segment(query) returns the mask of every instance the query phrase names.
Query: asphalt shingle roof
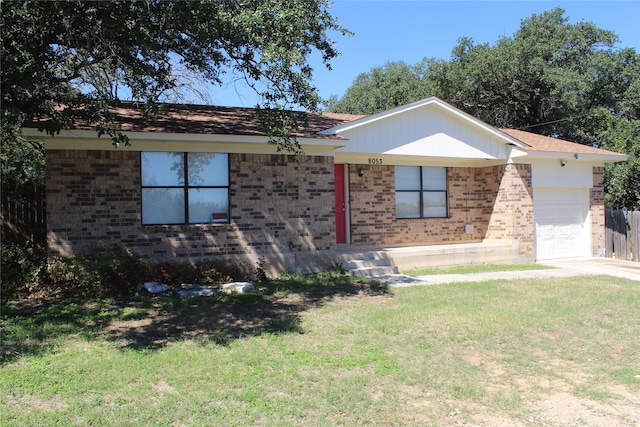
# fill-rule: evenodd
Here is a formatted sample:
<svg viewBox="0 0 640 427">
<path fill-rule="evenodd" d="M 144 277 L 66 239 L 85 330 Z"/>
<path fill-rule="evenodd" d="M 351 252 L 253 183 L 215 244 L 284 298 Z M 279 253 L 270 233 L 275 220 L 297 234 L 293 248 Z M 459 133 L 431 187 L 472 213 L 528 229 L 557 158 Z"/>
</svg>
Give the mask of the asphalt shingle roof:
<svg viewBox="0 0 640 427">
<path fill-rule="evenodd" d="M 500 130 L 526 144 L 525 151 L 534 151 L 583 154 L 621 154 L 589 146 L 556 138 L 549 137 L 525 131 L 504 128 Z"/>
<path fill-rule="evenodd" d="M 163 104 L 164 113 L 148 117 L 144 117 L 144 104 L 124 101 L 120 106 L 110 110 L 118 116 L 122 132 L 148 132 L 167 133 L 266 136 L 267 132 L 255 115 L 256 110 L 252 108 L 180 104 Z M 620 154 L 556 138 L 548 137 L 520 130 L 502 128 L 501 131 L 523 143 L 524 151 L 590 154 Z M 305 112 L 309 124 L 296 130 L 291 134 L 298 138 L 325 139 L 344 139 L 338 135 L 326 135 L 319 132 L 365 117 L 361 115 L 330 113 L 317 113 Z M 95 123 L 76 123 L 73 128 L 79 130 L 95 130 Z M 24 127 L 33 127 L 33 123 Z"/>
<path fill-rule="evenodd" d="M 268 133 L 255 116 L 256 110 L 252 108 L 211 106 L 182 104 L 163 104 L 163 114 L 144 117 L 144 104 L 127 103 L 110 110 L 118 116 L 122 132 L 148 132 L 198 134 L 241 135 L 264 136 Z M 300 138 L 329 139 L 340 139 L 340 137 L 317 134 L 321 131 L 356 119 L 362 116 L 331 113 L 305 113 L 309 125 L 298 129 L 291 134 Z M 88 123 L 78 123 L 73 128 L 80 130 L 95 130 L 95 125 Z"/>
</svg>

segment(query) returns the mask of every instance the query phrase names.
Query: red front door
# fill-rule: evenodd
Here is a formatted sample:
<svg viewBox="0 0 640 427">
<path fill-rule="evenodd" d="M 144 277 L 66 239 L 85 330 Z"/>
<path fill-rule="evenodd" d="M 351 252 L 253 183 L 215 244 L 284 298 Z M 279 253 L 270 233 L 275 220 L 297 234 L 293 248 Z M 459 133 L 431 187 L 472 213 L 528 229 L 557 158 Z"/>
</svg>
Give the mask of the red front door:
<svg viewBox="0 0 640 427">
<path fill-rule="evenodd" d="M 345 193 L 344 164 L 334 164 L 335 188 L 334 187 L 335 194 L 336 240 L 337 243 L 346 243 L 346 216 Z"/>
</svg>

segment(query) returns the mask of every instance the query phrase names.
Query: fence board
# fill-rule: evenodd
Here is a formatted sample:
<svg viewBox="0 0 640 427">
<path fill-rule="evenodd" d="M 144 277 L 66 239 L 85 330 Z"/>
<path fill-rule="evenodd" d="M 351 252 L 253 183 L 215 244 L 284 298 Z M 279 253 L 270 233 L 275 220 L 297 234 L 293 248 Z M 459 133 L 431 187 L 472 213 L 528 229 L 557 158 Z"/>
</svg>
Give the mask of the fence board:
<svg viewBox="0 0 640 427">
<path fill-rule="evenodd" d="M 605 252 L 605 256 L 609 258 L 613 258 L 615 253 L 614 246 L 614 231 L 613 227 L 614 217 L 614 211 L 610 209 L 606 209 L 605 214 Z"/>
<path fill-rule="evenodd" d="M 614 212 L 614 225 L 615 223 L 614 232 L 614 246 L 617 259 L 627 259 L 627 224 L 625 214 L 623 210 L 618 210 Z"/>
<path fill-rule="evenodd" d="M 40 187 L 24 188 L 19 191 L 3 186 L 1 196 L 1 206 L 0 217 L 2 221 L 1 236 L 3 242 L 10 243 L 23 243 L 30 241 L 37 246 L 42 247 L 46 244 L 45 200 L 44 189 Z"/>
<path fill-rule="evenodd" d="M 640 211 L 632 212 L 624 210 L 614 210 L 607 209 L 605 214 L 606 238 L 606 256 L 625 260 L 640 261 Z"/>
<path fill-rule="evenodd" d="M 630 249 L 632 254 L 631 260 L 638 262 L 640 261 L 640 210 L 635 212 L 630 212 L 630 224 L 631 228 L 630 237 Z"/>
</svg>

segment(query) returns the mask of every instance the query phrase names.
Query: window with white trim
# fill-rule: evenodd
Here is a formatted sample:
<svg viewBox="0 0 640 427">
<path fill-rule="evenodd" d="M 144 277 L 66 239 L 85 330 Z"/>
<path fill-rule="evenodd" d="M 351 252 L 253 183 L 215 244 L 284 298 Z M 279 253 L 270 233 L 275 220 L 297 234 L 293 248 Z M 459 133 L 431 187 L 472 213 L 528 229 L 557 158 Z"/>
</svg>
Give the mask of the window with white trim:
<svg viewBox="0 0 640 427">
<path fill-rule="evenodd" d="M 403 166 L 395 166 L 396 218 L 401 219 L 426 218 L 447 218 L 447 169 L 443 167 Z"/>
<path fill-rule="evenodd" d="M 142 218 L 142 225 L 153 225 L 223 223 L 229 223 L 229 165 L 228 154 L 224 153 L 143 152 L 141 156 Z"/>
</svg>

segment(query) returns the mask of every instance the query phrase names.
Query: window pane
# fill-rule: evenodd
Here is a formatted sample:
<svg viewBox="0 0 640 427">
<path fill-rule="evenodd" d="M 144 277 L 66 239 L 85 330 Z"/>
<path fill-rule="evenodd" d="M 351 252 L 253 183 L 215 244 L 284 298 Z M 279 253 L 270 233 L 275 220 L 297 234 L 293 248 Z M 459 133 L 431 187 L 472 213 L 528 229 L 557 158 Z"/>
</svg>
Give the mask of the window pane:
<svg viewBox="0 0 640 427">
<path fill-rule="evenodd" d="M 436 167 L 423 167 L 423 190 L 441 190 L 446 191 L 446 168 Z"/>
<path fill-rule="evenodd" d="M 447 215 L 446 192 L 423 192 L 423 217 L 427 218 L 428 217 L 434 218 L 435 217 L 446 217 Z"/>
<path fill-rule="evenodd" d="M 151 224 L 176 224 L 185 222 L 184 201 L 184 190 L 179 188 L 178 189 L 168 188 L 142 188 L 142 223 L 146 225 Z"/>
<path fill-rule="evenodd" d="M 228 155 L 219 153 L 188 153 L 188 182 L 189 186 L 228 186 Z"/>
<path fill-rule="evenodd" d="M 228 189 L 189 189 L 189 223 L 207 223 L 216 222 L 225 223 L 229 222 L 228 215 Z"/>
<path fill-rule="evenodd" d="M 404 166 L 395 166 L 395 182 L 396 190 L 420 190 L 420 167 Z"/>
<path fill-rule="evenodd" d="M 182 153 L 166 152 L 143 152 L 141 155 L 142 186 L 175 186 L 184 185 L 184 157 Z"/>
<path fill-rule="evenodd" d="M 419 192 L 396 192 L 396 218 L 420 218 L 420 207 Z"/>
</svg>

